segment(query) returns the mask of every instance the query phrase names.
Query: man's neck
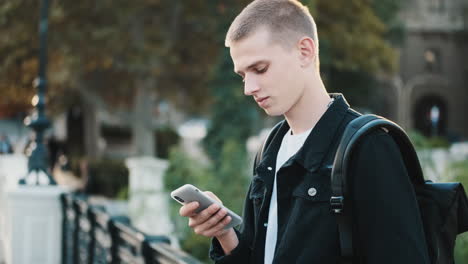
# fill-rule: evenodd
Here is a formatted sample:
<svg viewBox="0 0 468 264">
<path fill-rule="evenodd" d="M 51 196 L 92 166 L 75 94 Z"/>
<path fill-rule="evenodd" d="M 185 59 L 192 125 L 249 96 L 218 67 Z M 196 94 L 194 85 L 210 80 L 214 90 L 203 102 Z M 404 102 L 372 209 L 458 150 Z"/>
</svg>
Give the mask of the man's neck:
<svg viewBox="0 0 468 264">
<path fill-rule="evenodd" d="M 307 87 L 298 102 L 286 113 L 284 115 L 294 135 L 295 134 L 299 134 L 308 130 L 314 127 L 326 111 L 331 100 L 321 80 L 315 83 L 316 86 Z"/>
</svg>

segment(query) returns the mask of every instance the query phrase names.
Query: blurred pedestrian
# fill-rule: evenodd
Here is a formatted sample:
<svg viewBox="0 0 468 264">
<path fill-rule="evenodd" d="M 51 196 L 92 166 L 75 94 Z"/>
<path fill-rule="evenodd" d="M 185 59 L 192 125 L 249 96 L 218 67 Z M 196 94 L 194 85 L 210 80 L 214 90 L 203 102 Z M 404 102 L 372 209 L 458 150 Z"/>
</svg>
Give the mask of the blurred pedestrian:
<svg viewBox="0 0 468 264">
<path fill-rule="evenodd" d="M 1 135 L 0 136 L 0 154 L 12 154 L 13 152 L 13 150 L 12 145 L 7 136 L 8 135 L 3 134 Z"/>
</svg>

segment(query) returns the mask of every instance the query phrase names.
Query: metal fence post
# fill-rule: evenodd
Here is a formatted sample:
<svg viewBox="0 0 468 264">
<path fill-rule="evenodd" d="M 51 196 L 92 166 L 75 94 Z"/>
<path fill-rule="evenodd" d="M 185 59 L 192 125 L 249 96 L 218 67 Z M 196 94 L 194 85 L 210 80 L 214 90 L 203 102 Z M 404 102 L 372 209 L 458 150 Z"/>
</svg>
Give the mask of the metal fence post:
<svg viewBox="0 0 468 264">
<path fill-rule="evenodd" d="M 63 233 L 62 237 L 63 241 L 62 250 L 62 264 L 125 264 L 129 263 L 136 264 L 200 264 L 200 262 L 183 251 L 171 247 L 169 238 L 165 236 L 149 236 L 132 226 L 128 217 L 124 216 L 112 216 L 107 213 L 103 207 L 91 205 L 87 199 L 88 196 L 72 194 L 62 194 L 60 198 L 62 203 L 63 220 L 62 225 Z"/>
</svg>

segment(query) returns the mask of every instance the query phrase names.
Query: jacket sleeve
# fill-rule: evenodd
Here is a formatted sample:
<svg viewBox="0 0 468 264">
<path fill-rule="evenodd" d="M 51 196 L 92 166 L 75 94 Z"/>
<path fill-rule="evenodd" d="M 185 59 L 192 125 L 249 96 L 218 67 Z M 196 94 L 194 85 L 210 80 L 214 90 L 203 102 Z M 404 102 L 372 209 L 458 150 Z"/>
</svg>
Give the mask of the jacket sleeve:
<svg viewBox="0 0 468 264">
<path fill-rule="evenodd" d="M 358 251 L 366 264 L 392 264 L 397 263 L 402 264 L 429 263 L 428 255 L 423 226 L 414 190 L 409 178 L 398 147 L 391 137 L 382 131 L 367 136 L 352 157 L 350 170 L 352 179 L 350 183 L 351 197 L 353 197 L 354 240 L 354 245 L 358 245 Z"/>
<path fill-rule="evenodd" d="M 249 194 L 252 187 L 252 184 L 251 184 L 247 193 L 244 205 L 243 214 L 243 221 L 238 231 L 236 228 L 235 231 L 239 240 L 239 244 L 229 255 L 225 255 L 223 250 L 219 242 L 216 238 L 213 237 L 209 253 L 210 257 L 215 263 L 224 264 L 234 264 L 243 263 L 247 264 L 250 263 L 251 255 L 251 248 L 250 246 L 252 243 L 254 235 L 254 221 L 253 208 L 252 203 L 249 198 Z"/>
</svg>

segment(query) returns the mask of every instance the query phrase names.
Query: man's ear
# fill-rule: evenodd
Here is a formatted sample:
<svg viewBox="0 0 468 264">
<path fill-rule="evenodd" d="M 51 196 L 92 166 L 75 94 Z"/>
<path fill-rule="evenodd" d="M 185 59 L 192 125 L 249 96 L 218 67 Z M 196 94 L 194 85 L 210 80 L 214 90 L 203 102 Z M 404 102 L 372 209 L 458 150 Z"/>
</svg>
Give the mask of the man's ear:
<svg viewBox="0 0 468 264">
<path fill-rule="evenodd" d="M 297 45 L 299 52 L 299 57 L 301 65 L 302 68 L 307 67 L 311 65 L 311 64 L 315 65 L 316 55 L 316 46 L 314 40 L 309 37 L 304 37 L 299 40 Z"/>
</svg>

